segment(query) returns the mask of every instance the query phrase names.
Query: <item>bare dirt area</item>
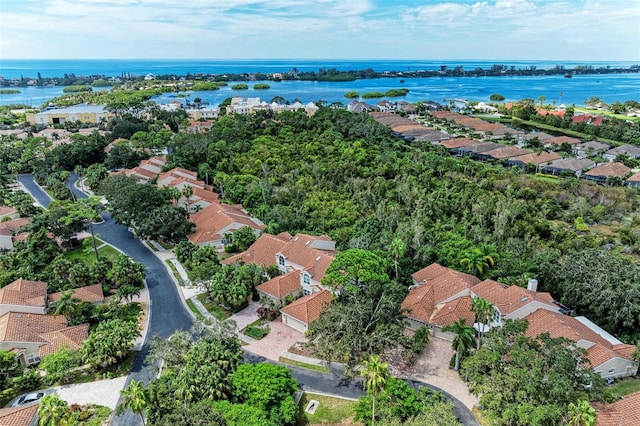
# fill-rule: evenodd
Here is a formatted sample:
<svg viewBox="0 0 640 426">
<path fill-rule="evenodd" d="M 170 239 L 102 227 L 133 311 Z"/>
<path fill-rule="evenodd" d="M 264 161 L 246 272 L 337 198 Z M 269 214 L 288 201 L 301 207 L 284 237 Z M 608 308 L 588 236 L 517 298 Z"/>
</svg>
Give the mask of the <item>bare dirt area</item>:
<svg viewBox="0 0 640 426">
<path fill-rule="evenodd" d="M 449 362 L 454 353 L 451 347 L 451 342 L 437 337 L 432 337 L 425 350 L 413 363 L 408 365 L 402 357 L 397 353 L 388 354 L 385 358 L 389 365 L 390 371 L 394 376 L 404 378 L 417 380 L 440 388 L 457 398 L 470 409 L 478 402 L 477 398 L 469 392 L 467 386 L 456 371 L 449 369 Z"/>
</svg>

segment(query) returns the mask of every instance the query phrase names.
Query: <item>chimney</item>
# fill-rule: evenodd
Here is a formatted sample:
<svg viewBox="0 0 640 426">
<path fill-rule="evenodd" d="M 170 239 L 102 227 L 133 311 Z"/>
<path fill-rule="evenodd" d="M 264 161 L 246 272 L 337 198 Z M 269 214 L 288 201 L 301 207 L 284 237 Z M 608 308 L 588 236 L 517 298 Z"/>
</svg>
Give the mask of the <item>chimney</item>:
<svg viewBox="0 0 640 426">
<path fill-rule="evenodd" d="M 527 289 L 531 291 L 535 292 L 537 291 L 538 281 L 535 279 L 529 279 Z"/>
</svg>

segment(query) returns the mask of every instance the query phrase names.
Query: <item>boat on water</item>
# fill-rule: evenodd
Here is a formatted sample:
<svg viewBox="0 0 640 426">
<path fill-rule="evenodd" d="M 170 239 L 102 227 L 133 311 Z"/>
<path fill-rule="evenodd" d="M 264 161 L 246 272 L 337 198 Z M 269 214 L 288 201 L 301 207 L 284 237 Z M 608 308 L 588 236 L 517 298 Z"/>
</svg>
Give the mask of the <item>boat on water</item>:
<svg viewBox="0 0 640 426">
<path fill-rule="evenodd" d="M 567 72 L 564 76 L 564 78 L 572 78 L 573 76 L 572 74 L 568 73 Z"/>
</svg>

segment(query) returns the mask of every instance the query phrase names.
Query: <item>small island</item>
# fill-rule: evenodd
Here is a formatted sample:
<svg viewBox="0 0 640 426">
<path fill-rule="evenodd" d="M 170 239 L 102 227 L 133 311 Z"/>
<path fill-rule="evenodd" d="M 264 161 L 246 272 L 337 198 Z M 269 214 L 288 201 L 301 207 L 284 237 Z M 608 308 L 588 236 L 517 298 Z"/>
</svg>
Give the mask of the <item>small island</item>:
<svg viewBox="0 0 640 426">
<path fill-rule="evenodd" d="M 235 84 L 231 86 L 231 89 L 234 90 L 246 90 L 250 87 L 246 84 L 238 83 L 240 84 Z"/>
<path fill-rule="evenodd" d="M 0 89 L 0 94 L 17 94 L 21 93 L 21 91 L 16 89 Z"/>
<path fill-rule="evenodd" d="M 259 84 L 255 84 L 253 87 L 254 90 L 263 90 L 270 89 L 270 87 L 268 84 L 264 83 L 257 83 Z"/>
</svg>

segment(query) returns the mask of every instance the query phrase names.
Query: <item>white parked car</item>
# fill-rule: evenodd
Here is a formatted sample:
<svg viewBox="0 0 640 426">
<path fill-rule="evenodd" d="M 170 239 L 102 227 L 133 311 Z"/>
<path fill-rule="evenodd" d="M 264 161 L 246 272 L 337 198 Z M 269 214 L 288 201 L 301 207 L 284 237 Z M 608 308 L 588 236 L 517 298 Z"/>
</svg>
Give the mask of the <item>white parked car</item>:
<svg viewBox="0 0 640 426">
<path fill-rule="evenodd" d="M 25 394 L 21 396 L 13 402 L 12 406 L 15 407 L 24 405 L 39 401 L 45 394 L 45 392 L 35 392 L 31 393 Z"/>
</svg>

